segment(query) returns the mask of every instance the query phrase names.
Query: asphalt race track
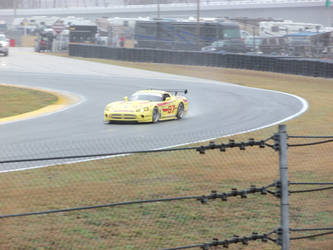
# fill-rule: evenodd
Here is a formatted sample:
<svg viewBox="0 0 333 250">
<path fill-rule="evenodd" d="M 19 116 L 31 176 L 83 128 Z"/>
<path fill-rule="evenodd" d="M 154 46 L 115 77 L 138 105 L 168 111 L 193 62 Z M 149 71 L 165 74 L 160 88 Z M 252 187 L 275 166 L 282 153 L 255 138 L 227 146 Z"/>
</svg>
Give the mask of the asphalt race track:
<svg viewBox="0 0 333 250">
<path fill-rule="evenodd" d="M 12 48 L 9 57 L 0 57 L 0 83 L 28 86 L 68 93 L 72 94 L 81 98 L 80 102 L 67 108 L 63 111 L 25 120 L 0 124 L 0 161 L 30 158 L 53 157 L 70 155 L 106 153 L 152 149 L 167 147 L 205 140 L 243 132 L 273 125 L 301 114 L 307 109 L 307 103 L 301 98 L 283 93 L 257 89 L 242 87 L 236 85 L 205 80 L 126 68 L 35 53 L 32 49 Z M 148 88 L 164 89 L 175 88 L 188 88 L 189 112 L 183 120 L 162 122 L 155 124 L 104 124 L 103 119 L 104 106 L 111 101 L 119 100 L 137 90 Z M 0 172 L 50 165 L 54 166 L 55 162 L 29 162 L 21 163 L 0 164 Z"/>
</svg>

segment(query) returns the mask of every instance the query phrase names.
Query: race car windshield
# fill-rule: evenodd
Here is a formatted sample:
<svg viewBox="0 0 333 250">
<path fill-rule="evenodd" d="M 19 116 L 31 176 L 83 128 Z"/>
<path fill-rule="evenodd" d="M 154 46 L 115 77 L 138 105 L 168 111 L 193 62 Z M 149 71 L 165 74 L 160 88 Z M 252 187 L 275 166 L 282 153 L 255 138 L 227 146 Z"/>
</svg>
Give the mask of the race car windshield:
<svg viewBox="0 0 333 250">
<path fill-rule="evenodd" d="M 132 101 L 144 100 L 149 101 L 162 101 L 163 99 L 162 95 L 156 94 L 132 94 L 134 95 L 130 96 L 129 100 Z"/>
</svg>

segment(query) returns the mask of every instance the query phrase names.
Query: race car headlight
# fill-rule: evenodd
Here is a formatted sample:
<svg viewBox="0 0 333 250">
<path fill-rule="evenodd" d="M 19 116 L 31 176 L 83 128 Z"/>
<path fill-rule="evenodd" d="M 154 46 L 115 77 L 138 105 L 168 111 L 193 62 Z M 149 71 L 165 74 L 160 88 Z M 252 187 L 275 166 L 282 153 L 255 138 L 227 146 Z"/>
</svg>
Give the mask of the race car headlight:
<svg viewBox="0 0 333 250">
<path fill-rule="evenodd" d="M 110 106 L 106 106 L 105 109 L 106 113 L 107 112 L 112 110 L 112 107 Z"/>
<path fill-rule="evenodd" d="M 137 108 L 136 112 L 142 112 L 149 111 L 149 107 L 146 107 L 138 109 Z"/>
</svg>

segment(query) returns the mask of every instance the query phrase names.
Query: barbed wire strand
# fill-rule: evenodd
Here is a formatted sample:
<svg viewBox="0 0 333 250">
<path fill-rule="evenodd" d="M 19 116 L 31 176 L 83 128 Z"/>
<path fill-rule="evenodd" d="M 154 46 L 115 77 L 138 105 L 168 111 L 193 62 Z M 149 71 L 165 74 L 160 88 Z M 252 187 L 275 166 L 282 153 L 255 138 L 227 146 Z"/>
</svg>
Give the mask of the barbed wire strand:
<svg viewBox="0 0 333 250">
<path fill-rule="evenodd" d="M 133 154 L 152 153 L 165 152 L 180 151 L 191 150 L 195 150 L 201 154 L 204 154 L 206 150 L 220 149 L 221 152 L 225 152 L 226 148 L 237 148 L 237 147 L 241 150 L 245 150 L 246 147 L 258 146 L 261 148 L 265 148 L 265 140 L 269 140 L 272 138 L 268 138 L 264 140 L 256 141 L 251 137 L 247 142 L 236 142 L 233 140 L 229 140 L 229 143 L 214 144 L 214 142 L 210 142 L 208 145 L 202 146 L 185 147 L 177 148 L 170 148 L 160 149 L 146 150 L 132 151 L 122 152 L 106 153 L 94 154 L 76 155 L 64 156 L 54 157 L 36 158 L 32 158 L 12 160 L 6 160 L 0 161 L 0 164 L 16 163 L 25 162 L 42 161 L 57 160 L 61 160 L 83 158 L 96 158 L 114 156 L 126 155 Z"/>
<path fill-rule="evenodd" d="M 267 146 L 274 149 L 274 145 L 273 145 L 266 143 L 265 142 L 265 146 Z"/>
<path fill-rule="evenodd" d="M 295 147 L 308 146 L 322 144 L 326 143 L 333 142 L 333 138 L 332 140 L 327 140 L 315 142 L 310 143 L 298 144 L 288 144 L 289 147 Z"/>
<path fill-rule="evenodd" d="M 294 240 L 307 239 L 317 237 L 326 235 L 333 234 L 333 231 L 329 232 L 328 232 L 316 234 L 304 236 L 294 237 L 290 237 L 290 240 Z"/>
<path fill-rule="evenodd" d="M 289 185 L 333 185 L 333 182 L 289 182 Z"/>
<path fill-rule="evenodd" d="M 309 231 L 320 231 L 329 230 L 333 230 L 333 227 L 327 227 L 323 228 L 290 228 L 291 233 L 292 232 L 296 232 Z"/>
<path fill-rule="evenodd" d="M 329 138 L 333 138 L 333 136 L 288 136 L 288 138 L 292 138 L 297 139 L 301 138 L 306 139 L 322 139 Z"/>
<path fill-rule="evenodd" d="M 269 141 L 270 140 L 274 139 L 274 135 L 271 136 L 263 140 L 265 142 Z"/>
<path fill-rule="evenodd" d="M 128 201 L 90 206 L 85 206 L 73 208 L 58 209 L 50 210 L 35 212 L 31 212 L 12 214 L 0 215 L 0 219 L 14 217 L 19 217 L 37 215 L 51 214 L 56 213 L 69 212 L 83 210 L 111 207 L 139 204 L 150 203 L 163 202 L 172 201 L 187 200 L 194 199 L 198 200 L 203 204 L 207 203 L 209 199 L 210 200 L 214 200 L 219 199 L 226 202 L 228 197 L 234 197 L 239 196 L 242 198 L 247 198 L 247 194 L 261 193 L 263 195 L 267 194 L 266 189 L 275 185 L 276 184 L 270 184 L 257 189 L 253 184 L 249 189 L 239 190 L 233 188 L 231 192 L 218 193 L 217 191 L 211 191 L 210 195 L 190 196 L 177 197 L 169 198 L 165 198 L 145 200 Z"/>
<path fill-rule="evenodd" d="M 276 232 L 274 231 L 271 232 L 266 234 L 259 234 L 255 232 L 253 232 L 251 236 L 247 236 L 241 237 L 235 235 L 230 239 L 223 240 L 221 241 L 216 238 L 213 241 L 206 243 L 195 244 L 182 246 L 171 248 L 165 248 L 161 250 L 176 250 L 185 249 L 196 248 L 200 247 L 204 250 L 208 250 L 210 247 L 223 246 L 224 248 L 228 248 L 230 244 L 234 244 L 241 243 L 244 245 L 248 245 L 248 242 L 251 241 L 262 240 L 263 242 L 267 242 L 267 240 L 272 240 L 275 244 L 276 240 L 269 237 L 270 233 L 271 234 Z"/>
<path fill-rule="evenodd" d="M 289 193 L 300 193 L 311 192 L 322 191 L 326 190 L 333 189 L 333 185 L 332 187 L 327 187 L 314 189 L 300 190 L 289 191 Z"/>
</svg>

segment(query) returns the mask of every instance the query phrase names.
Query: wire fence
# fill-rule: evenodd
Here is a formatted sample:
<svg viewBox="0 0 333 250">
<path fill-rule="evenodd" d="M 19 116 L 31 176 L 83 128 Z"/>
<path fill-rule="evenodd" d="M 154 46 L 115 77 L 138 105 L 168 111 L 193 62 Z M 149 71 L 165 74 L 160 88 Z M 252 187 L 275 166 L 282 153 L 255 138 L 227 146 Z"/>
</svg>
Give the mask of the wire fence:
<svg viewBox="0 0 333 250">
<path fill-rule="evenodd" d="M 316 223 L 327 223 L 317 227 L 305 227 L 299 228 L 289 225 L 288 217 L 294 218 L 294 211 L 283 199 L 300 195 L 303 193 L 333 190 L 333 181 L 290 181 L 284 177 L 288 167 L 281 158 L 287 160 L 281 148 L 322 145 L 333 141 L 333 136 L 291 136 L 281 131 L 282 125 L 279 132 L 262 140 L 251 139 L 243 141 L 230 140 L 226 143 L 211 142 L 206 145 L 170 148 L 166 149 L 96 154 L 64 155 L 57 157 L 47 157 L 1 160 L 0 165 L 70 159 L 87 159 L 91 161 L 69 165 L 62 165 L 49 168 L 10 173 L 3 173 L 0 177 L 3 204 L 0 209 L 0 229 L 5 235 L 0 241 L 0 246 L 9 247 L 15 235 L 23 231 L 24 237 L 20 238 L 20 243 L 33 248 L 37 247 L 52 246 L 56 248 L 82 248 L 87 247 L 122 249 L 186 249 L 195 248 L 208 249 L 219 246 L 227 248 L 239 243 L 245 246 L 251 243 L 254 248 L 264 248 L 259 244 L 263 243 L 279 245 L 283 249 L 289 249 L 289 241 L 327 237 L 333 234 L 333 222 L 329 210 L 316 220 Z M 258 163 L 260 153 L 269 149 L 274 165 L 278 164 L 275 153 L 279 151 L 280 178 L 276 172 L 269 175 L 270 168 L 261 171 L 253 167 L 237 165 L 239 169 L 230 171 L 224 164 L 233 166 L 234 158 L 228 161 L 227 154 L 241 154 L 233 149 L 254 151 L 254 162 Z M 330 205 L 331 201 L 328 195 L 314 201 Z M 179 167 L 191 159 L 194 164 L 190 169 Z M 296 143 L 292 141 L 299 140 L 317 139 L 314 143 Z M 19 228 L 26 224 L 32 229 L 29 234 Z M 153 173 L 157 164 L 162 174 L 157 178 Z M 212 162 L 205 156 L 209 154 L 220 155 Z M 300 225 L 313 225 L 304 217 Z M 216 166 L 224 166 L 222 171 L 217 171 Z M 250 175 L 265 172 L 261 177 Z M 192 159 L 201 159 L 197 163 Z M 229 172 L 233 172 L 232 179 Z M 305 186 L 314 188 L 301 188 Z M 121 181 L 116 179 L 121 176 Z"/>
</svg>

